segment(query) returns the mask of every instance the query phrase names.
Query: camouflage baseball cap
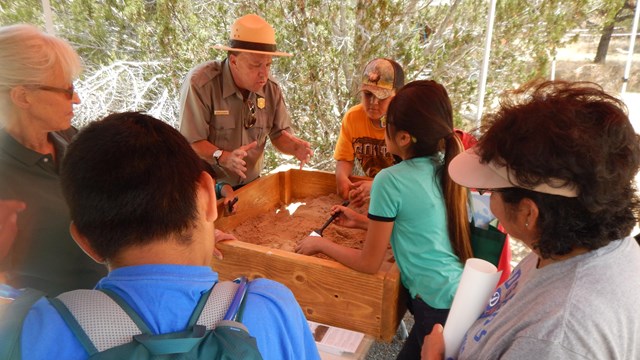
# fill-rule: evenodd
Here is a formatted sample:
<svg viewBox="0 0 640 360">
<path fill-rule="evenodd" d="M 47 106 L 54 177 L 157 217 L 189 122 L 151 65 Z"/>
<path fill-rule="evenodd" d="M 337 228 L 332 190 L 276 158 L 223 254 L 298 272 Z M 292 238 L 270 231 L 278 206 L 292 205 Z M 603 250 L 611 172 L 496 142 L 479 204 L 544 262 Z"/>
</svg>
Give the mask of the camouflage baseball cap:
<svg viewBox="0 0 640 360">
<path fill-rule="evenodd" d="M 360 89 L 362 91 L 369 91 L 375 95 L 378 99 L 385 99 L 393 95 L 395 89 L 397 90 L 404 85 L 404 74 L 402 69 L 399 64 L 391 60 L 382 58 L 378 58 L 369 62 L 366 66 L 362 76 L 362 83 Z"/>
</svg>

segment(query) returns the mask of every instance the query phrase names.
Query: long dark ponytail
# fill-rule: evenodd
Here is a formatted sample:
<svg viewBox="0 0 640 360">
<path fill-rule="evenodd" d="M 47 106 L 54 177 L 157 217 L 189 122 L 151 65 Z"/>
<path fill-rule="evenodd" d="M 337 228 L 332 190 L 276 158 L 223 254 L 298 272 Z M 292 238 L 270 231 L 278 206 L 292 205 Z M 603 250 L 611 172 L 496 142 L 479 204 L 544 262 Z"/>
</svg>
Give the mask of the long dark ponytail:
<svg viewBox="0 0 640 360">
<path fill-rule="evenodd" d="M 422 157 L 433 156 L 440 152 L 444 152 L 444 166 L 439 170 L 438 174 L 445 201 L 447 216 L 447 227 L 452 248 L 462 263 L 473 256 L 471 247 L 469 222 L 467 205 L 468 201 L 468 190 L 452 181 L 446 170 L 451 160 L 463 150 L 462 142 L 454 132 L 453 125 L 452 106 L 446 90 L 441 84 L 431 80 L 420 80 L 409 83 L 400 89 L 389 105 L 387 116 L 389 125 L 386 130 L 390 136 L 392 131 L 404 130 L 412 136 L 411 157 Z"/>
</svg>

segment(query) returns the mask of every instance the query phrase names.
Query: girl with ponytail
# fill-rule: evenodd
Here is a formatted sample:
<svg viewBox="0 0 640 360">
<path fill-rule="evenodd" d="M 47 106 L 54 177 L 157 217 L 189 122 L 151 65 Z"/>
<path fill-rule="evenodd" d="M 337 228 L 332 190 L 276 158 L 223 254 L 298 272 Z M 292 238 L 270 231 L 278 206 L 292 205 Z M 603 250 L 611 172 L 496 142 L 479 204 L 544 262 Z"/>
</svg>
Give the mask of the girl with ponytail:
<svg viewBox="0 0 640 360">
<path fill-rule="evenodd" d="M 445 88 L 435 81 L 413 81 L 400 89 L 389 105 L 384 123 L 387 151 L 402 158 L 402 162 L 380 171 L 373 180 L 368 217 L 345 207 L 335 206 L 332 211 L 341 215 L 335 220 L 338 225 L 368 230 L 362 250 L 344 247 L 321 237 L 308 237 L 297 243 L 296 252 L 304 254 L 324 253 L 339 262 L 358 271 L 376 273 L 383 262 L 387 247 L 390 243 L 401 274 L 401 281 L 410 294 L 409 309 L 415 317 L 415 324 L 397 359 L 419 359 L 423 339 L 436 323 L 444 324 L 462 273 L 464 261 L 472 256 L 467 205 L 467 190 L 451 180 L 447 171 L 448 163 L 463 150 L 462 143 L 454 132 L 451 102 Z"/>
</svg>

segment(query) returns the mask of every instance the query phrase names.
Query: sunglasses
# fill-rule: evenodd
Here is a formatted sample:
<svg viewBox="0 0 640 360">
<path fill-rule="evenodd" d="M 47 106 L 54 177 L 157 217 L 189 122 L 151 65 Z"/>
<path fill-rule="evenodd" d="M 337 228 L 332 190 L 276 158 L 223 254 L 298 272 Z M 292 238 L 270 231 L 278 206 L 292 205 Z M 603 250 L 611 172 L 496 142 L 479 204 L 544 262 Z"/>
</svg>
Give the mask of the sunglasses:
<svg viewBox="0 0 640 360">
<path fill-rule="evenodd" d="M 72 100 L 74 96 L 75 92 L 75 89 L 73 85 L 66 89 L 65 88 L 61 88 L 44 85 L 34 85 L 33 88 L 40 90 L 54 92 L 61 93 L 65 94 L 68 100 Z"/>
<path fill-rule="evenodd" d="M 475 190 L 481 195 L 483 195 L 486 193 L 499 193 L 504 191 L 506 189 L 504 188 L 479 188 Z"/>
<path fill-rule="evenodd" d="M 255 124 L 257 120 L 255 113 L 255 105 L 252 100 L 247 100 L 247 104 L 249 111 L 246 115 L 244 121 L 244 125 L 245 129 L 247 129 L 252 128 Z"/>
</svg>

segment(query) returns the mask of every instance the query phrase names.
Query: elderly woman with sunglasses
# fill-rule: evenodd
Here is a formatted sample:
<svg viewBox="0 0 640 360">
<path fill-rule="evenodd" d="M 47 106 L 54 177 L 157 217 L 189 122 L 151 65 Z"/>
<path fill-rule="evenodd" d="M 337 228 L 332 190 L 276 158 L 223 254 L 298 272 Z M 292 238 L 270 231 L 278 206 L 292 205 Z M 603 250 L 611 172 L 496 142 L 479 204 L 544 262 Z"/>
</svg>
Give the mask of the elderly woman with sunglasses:
<svg viewBox="0 0 640 360">
<path fill-rule="evenodd" d="M 23 201 L 26 207 L 17 217 L 17 234 L 14 242 L 0 262 L 0 272 L 4 272 L 8 283 L 16 287 L 31 287 L 43 290 L 52 295 L 76 288 L 91 288 L 106 272 L 104 266 L 95 263 L 76 246 L 69 233 L 69 214 L 61 193 L 59 181 L 59 166 L 68 144 L 77 131 L 71 125 L 74 105 L 80 104 L 80 100 L 72 84 L 81 72 L 81 59 L 68 43 L 54 36 L 46 34 L 31 25 L 19 24 L 0 28 L 0 199 L 10 199 Z"/>
<path fill-rule="evenodd" d="M 502 108 L 487 119 L 488 128 L 476 147 L 456 157 L 448 168 L 452 179 L 465 186 L 492 190 L 491 209 L 511 236 L 526 244 L 533 252 L 514 269 L 510 278 L 496 290 L 479 319 L 470 327 L 457 354 L 459 359 L 640 359 L 640 248 L 630 234 L 636 224 L 640 205 L 634 178 L 640 166 L 640 137 L 634 131 L 623 104 L 592 83 L 536 82 L 524 87 L 502 102 Z M 423 359 L 442 359 L 442 328 L 438 324 L 424 342 Z"/>
</svg>

